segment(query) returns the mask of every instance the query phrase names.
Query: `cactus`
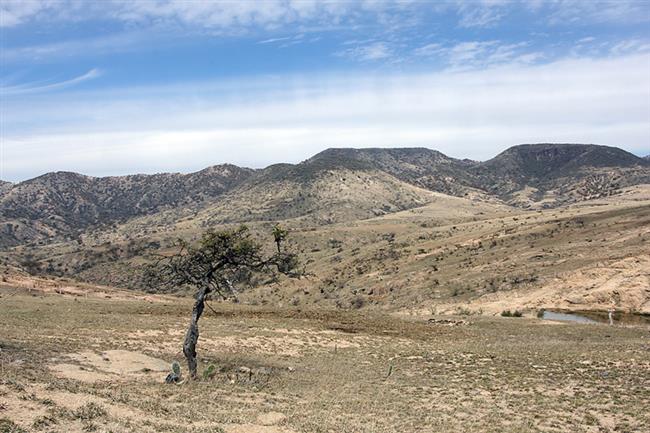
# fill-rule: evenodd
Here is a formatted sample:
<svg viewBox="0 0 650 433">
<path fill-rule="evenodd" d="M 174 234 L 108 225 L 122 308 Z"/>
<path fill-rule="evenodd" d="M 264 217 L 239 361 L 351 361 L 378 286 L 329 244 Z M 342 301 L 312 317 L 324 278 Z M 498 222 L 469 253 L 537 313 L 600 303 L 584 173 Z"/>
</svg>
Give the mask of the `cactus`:
<svg viewBox="0 0 650 433">
<path fill-rule="evenodd" d="M 176 361 L 174 361 L 171 366 L 172 371 L 168 374 L 165 380 L 165 382 L 169 384 L 172 383 L 178 383 L 181 379 L 181 369 L 180 364 Z"/>
<path fill-rule="evenodd" d="M 216 367 L 214 364 L 210 364 L 203 372 L 203 378 L 205 379 L 209 379 L 213 377 L 216 373 Z"/>
<path fill-rule="evenodd" d="M 180 364 L 176 361 L 175 360 L 172 364 L 172 372 L 178 376 L 182 375 L 181 374 L 181 369 Z"/>
</svg>

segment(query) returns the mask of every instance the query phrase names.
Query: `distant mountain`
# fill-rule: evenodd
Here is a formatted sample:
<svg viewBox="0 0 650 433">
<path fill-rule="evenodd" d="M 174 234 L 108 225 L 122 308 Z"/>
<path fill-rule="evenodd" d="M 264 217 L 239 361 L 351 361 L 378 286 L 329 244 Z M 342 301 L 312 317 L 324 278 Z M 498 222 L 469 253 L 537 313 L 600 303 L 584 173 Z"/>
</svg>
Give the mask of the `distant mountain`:
<svg viewBox="0 0 650 433">
<path fill-rule="evenodd" d="M 550 178 L 566 177 L 585 167 L 593 168 L 612 167 L 627 167 L 642 166 L 646 163 L 640 158 L 619 148 L 596 145 L 570 144 L 525 144 L 512 147 L 501 153 L 492 159 L 480 164 L 481 171 L 487 171 L 490 175 L 498 177 L 505 176 L 518 182 L 525 182 L 535 179 L 541 180 Z"/>
<path fill-rule="evenodd" d="M 274 221 L 292 219 L 299 225 L 311 226 L 363 219 L 421 206 L 435 200 L 437 193 L 502 203 L 525 208 L 542 208 L 615 194 L 626 186 L 650 182 L 650 162 L 615 147 L 577 144 L 525 144 L 512 147 L 485 162 L 454 159 L 434 150 L 418 148 L 378 149 L 328 149 L 298 164 L 277 164 L 262 170 L 254 170 L 228 165 L 215 166 L 192 174 L 161 174 L 95 178 L 67 172 L 50 173 L 18 184 L 0 183 L 0 248 L 35 241 L 44 242 L 73 237 L 90 228 L 121 223 L 133 218 L 152 217 L 140 224 L 170 225 L 176 221 L 192 219 L 194 224 L 206 225 L 254 221 Z"/>
<path fill-rule="evenodd" d="M 0 185 L 4 192 L 0 197 L 0 244 L 5 246 L 18 244 L 32 240 L 55 238 L 61 235 L 72 236 L 90 227 L 116 223 L 137 216 L 150 214 L 172 207 L 193 207 L 205 201 L 214 199 L 252 175 L 255 171 L 231 165 L 219 165 L 186 175 L 178 174 L 135 175 L 97 178 L 66 172 L 51 173 L 10 186 Z"/>
<path fill-rule="evenodd" d="M 403 181 L 383 171 L 357 164 L 345 158 L 340 165 L 325 166 L 311 160 L 295 165 L 275 165 L 261 171 L 233 189 L 198 214 L 198 218 L 205 218 L 205 224 L 215 224 L 257 221 L 272 221 L 295 219 L 297 224 L 312 226 L 364 219 L 421 206 L 431 201 L 435 193 Z"/>
<path fill-rule="evenodd" d="M 477 162 L 466 160 L 460 160 L 448 157 L 440 152 L 425 148 L 398 148 L 394 149 L 368 148 L 366 149 L 329 149 L 318 154 L 303 163 L 306 166 L 329 168 L 341 166 L 342 162 L 352 169 L 373 169 L 387 173 L 403 181 L 428 190 L 454 195 L 463 195 L 472 184 L 472 176 L 467 170 L 477 164 Z"/>
<path fill-rule="evenodd" d="M 650 155 L 647 155 L 642 158 L 649 161 L 650 161 Z"/>
<path fill-rule="evenodd" d="M 13 185 L 12 183 L 0 180 L 0 197 L 2 197 L 5 193 L 11 189 Z"/>
<path fill-rule="evenodd" d="M 650 183 L 650 165 L 647 161 L 621 149 L 607 146 L 578 144 L 525 144 L 509 148 L 492 159 L 474 166 L 471 170 L 485 190 L 514 205 L 530 205 L 536 202 L 545 202 L 547 206 L 598 196 L 610 195 L 621 187 L 643 183 Z"/>
</svg>

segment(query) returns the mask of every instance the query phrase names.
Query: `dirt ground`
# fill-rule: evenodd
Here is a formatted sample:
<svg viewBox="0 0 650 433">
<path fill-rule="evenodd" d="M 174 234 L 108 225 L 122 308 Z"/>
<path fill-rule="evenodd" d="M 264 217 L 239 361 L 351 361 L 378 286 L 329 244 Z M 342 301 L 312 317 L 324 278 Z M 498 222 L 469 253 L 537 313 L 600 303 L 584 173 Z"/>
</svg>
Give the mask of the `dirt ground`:
<svg viewBox="0 0 650 433">
<path fill-rule="evenodd" d="M 475 316 L 451 317 L 394 316 L 371 311 L 276 310 L 212 303 L 202 319 L 199 346 L 201 379 L 171 386 L 163 383 L 172 362 L 177 359 L 186 372 L 180 350 L 191 300 L 152 296 L 109 296 L 105 291 L 90 293 L 3 287 L 0 292 L 0 432 L 226 432 L 231 433 L 378 432 L 643 432 L 650 423 L 650 329 L 646 326 L 632 327 L 568 324 L 537 319 Z"/>
</svg>

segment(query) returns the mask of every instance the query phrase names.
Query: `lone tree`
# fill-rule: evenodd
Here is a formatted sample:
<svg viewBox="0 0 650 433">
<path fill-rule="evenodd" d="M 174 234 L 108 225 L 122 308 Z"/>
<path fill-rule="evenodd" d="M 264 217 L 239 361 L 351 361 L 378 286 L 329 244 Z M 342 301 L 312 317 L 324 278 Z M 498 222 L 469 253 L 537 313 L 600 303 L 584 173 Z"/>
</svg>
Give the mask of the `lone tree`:
<svg viewBox="0 0 650 433">
<path fill-rule="evenodd" d="M 183 352 L 187 361 L 190 377 L 197 378 L 197 360 L 196 347 L 199 336 L 198 322 L 203 312 L 206 300 L 214 293 L 224 299 L 235 294 L 234 283 L 242 279 L 242 275 L 249 275 L 254 272 L 272 274 L 280 273 L 297 278 L 301 273 L 297 270 L 298 264 L 297 255 L 283 251 L 282 242 L 286 239 L 287 231 L 276 224 L 273 231 L 277 252 L 269 256 L 262 253 L 262 246 L 252 238 L 247 227 L 243 225 L 236 229 L 219 231 L 209 230 L 204 233 L 197 245 L 193 246 L 182 240 L 178 241 L 179 251 L 174 255 L 162 258 L 146 270 L 146 279 L 149 286 L 190 286 L 197 290 L 190 323 L 184 339 Z"/>
</svg>

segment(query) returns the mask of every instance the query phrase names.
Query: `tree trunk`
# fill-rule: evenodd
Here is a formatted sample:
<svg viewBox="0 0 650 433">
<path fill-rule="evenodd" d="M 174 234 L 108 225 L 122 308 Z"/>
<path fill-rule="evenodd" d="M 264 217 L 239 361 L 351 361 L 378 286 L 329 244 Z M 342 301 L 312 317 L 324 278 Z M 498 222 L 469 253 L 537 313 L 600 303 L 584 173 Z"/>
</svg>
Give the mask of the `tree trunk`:
<svg viewBox="0 0 650 433">
<path fill-rule="evenodd" d="M 203 312 L 206 298 L 210 292 L 210 288 L 203 288 L 198 292 L 192 313 L 190 324 L 186 333 L 183 348 L 183 352 L 188 364 L 189 373 L 191 378 L 196 378 L 197 374 L 197 363 L 196 346 L 199 336 L 198 322 Z"/>
</svg>

